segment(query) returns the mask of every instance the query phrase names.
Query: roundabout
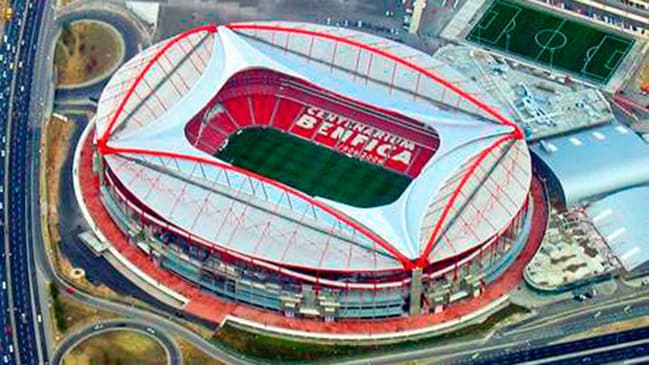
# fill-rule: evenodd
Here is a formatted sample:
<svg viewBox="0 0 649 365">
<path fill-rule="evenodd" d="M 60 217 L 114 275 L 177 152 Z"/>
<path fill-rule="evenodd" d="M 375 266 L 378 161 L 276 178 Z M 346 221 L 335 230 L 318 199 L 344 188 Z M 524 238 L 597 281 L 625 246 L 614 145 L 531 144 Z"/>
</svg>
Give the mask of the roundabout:
<svg viewBox="0 0 649 365">
<path fill-rule="evenodd" d="M 79 88 L 97 83 L 109 77 L 123 62 L 126 56 L 124 39 L 117 29 L 108 23 L 94 20 L 78 20 L 65 25 L 62 29 L 57 43 L 55 55 L 55 65 L 57 69 L 59 88 Z"/>
<path fill-rule="evenodd" d="M 81 329 L 67 337 L 59 346 L 53 358 L 53 364 L 77 364 L 85 358 L 83 354 L 77 353 L 84 350 L 84 344 L 91 345 L 90 341 L 94 341 L 90 350 L 86 345 L 86 354 L 92 354 L 92 360 L 97 356 L 92 350 L 101 349 L 101 345 L 108 345 L 108 343 L 101 343 L 102 337 L 113 337 L 119 340 L 128 337 L 131 342 L 136 342 L 146 343 L 149 351 L 146 352 L 148 359 L 141 359 L 143 364 L 161 364 L 178 365 L 182 364 L 182 354 L 175 341 L 160 330 L 142 322 L 129 320 L 114 320 L 101 322 Z M 110 347 L 110 351 L 104 351 L 101 355 L 109 354 L 117 359 L 121 350 L 123 355 L 129 354 L 129 350 L 135 349 L 135 345 L 131 343 L 126 352 L 121 348 Z M 160 357 L 156 355 L 164 352 L 165 361 L 160 361 Z"/>
</svg>

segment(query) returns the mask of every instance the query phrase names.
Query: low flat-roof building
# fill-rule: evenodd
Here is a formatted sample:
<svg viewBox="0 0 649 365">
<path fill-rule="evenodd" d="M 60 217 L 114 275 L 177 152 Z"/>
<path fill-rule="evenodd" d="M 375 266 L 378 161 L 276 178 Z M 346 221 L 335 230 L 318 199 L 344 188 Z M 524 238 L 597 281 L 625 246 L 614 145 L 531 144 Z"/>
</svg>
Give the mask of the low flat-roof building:
<svg viewBox="0 0 649 365">
<path fill-rule="evenodd" d="M 648 268 L 649 258 L 649 211 L 646 206 L 649 201 L 649 186 L 643 186 L 618 192 L 592 204 L 586 208 L 586 212 L 601 235 L 607 242 L 612 251 L 627 272 L 638 271 L 644 271 Z"/>
<path fill-rule="evenodd" d="M 545 178 L 553 197 L 561 206 L 568 207 L 584 200 L 649 182 L 649 145 L 635 133 L 622 125 L 611 124 L 560 137 L 543 140 L 531 147 L 537 167 Z"/>
</svg>

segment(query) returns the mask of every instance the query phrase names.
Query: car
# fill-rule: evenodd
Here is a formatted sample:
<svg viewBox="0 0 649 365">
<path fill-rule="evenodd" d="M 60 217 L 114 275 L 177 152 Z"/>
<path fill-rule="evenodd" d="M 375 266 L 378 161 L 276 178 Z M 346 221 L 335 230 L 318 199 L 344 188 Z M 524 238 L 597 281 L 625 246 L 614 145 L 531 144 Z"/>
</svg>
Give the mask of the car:
<svg viewBox="0 0 649 365">
<path fill-rule="evenodd" d="M 147 326 L 146 331 L 151 334 L 155 334 L 156 332 L 153 328 L 149 327 L 148 328 Z"/>
<path fill-rule="evenodd" d="M 577 294 L 573 296 L 573 299 L 579 302 L 582 302 L 587 299 L 586 298 L 583 294 Z"/>
<path fill-rule="evenodd" d="M 99 323 L 100 324 L 96 324 L 93 328 L 95 331 L 98 330 L 102 329 L 104 326 L 103 324 Z"/>
<path fill-rule="evenodd" d="M 3 357 L 3 361 L 5 364 L 9 363 L 9 359 L 7 355 L 4 355 Z"/>
</svg>

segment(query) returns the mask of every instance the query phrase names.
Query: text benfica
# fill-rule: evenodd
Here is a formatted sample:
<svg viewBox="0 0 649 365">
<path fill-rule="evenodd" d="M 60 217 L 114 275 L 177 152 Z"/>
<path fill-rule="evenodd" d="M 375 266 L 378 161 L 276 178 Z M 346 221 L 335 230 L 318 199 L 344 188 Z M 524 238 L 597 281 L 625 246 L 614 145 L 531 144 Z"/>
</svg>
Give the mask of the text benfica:
<svg viewBox="0 0 649 365">
<path fill-rule="evenodd" d="M 309 107 L 296 121 L 295 126 L 307 130 L 317 129 L 315 139 L 324 143 L 322 136 L 334 144 L 330 146 L 344 153 L 356 154 L 360 152 L 360 157 L 375 163 L 382 163 L 389 159 L 395 162 L 399 162 L 409 166 L 416 146 L 414 142 L 401 137 L 367 125 L 315 107 Z"/>
</svg>

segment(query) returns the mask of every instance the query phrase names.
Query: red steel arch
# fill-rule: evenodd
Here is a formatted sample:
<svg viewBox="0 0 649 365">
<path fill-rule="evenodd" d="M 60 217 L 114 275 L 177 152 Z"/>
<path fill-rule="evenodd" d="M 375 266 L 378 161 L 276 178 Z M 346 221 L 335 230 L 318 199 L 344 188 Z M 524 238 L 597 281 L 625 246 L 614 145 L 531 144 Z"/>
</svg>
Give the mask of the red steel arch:
<svg viewBox="0 0 649 365">
<path fill-rule="evenodd" d="M 513 132 L 497 140 L 480 154 L 453 192 L 451 198 L 445 207 L 423 251 L 417 261 L 417 267 L 425 267 L 428 263 L 427 258 L 432 250 L 438 234 L 460 192 L 479 165 L 496 147 L 509 140 L 524 139 L 524 133 L 519 126 L 506 118 L 498 111 L 434 73 L 395 55 L 377 48 L 354 40 L 331 34 L 311 30 L 294 28 L 284 26 L 261 24 L 234 23 L 226 26 L 231 30 L 260 30 L 273 31 L 305 35 L 327 39 L 357 47 L 386 58 L 422 74 L 455 93 L 460 97 L 468 101 L 487 113 L 503 124 L 514 128 Z"/>
<path fill-rule="evenodd" d="M 205 163 L 240 173 L 274 186 L 300 198 L 334 216 L 370 238 L 400 261 L 406 270 L 411 270 L 416 267 L 424 267 L 428 264 L 427 258 L 432 250 L 438 234 L 460 192 L 479 165 L 494 149 L 507 141 L 519 139 L 523 139 L 524 135 L 520 127 L 506 118 L 495 109 L 460 89 L 446 80 L 431 72 L 415 64 L 383 50 L 349 39 L 339 36 L 306 29 L 300 29 L 274 25 L 250 24 L 234 24 L 226 25 L 230 30 L 265 30 L 307 35 L 327 39 L 357 47 L 386 58 L 420 73 L 455 93 L 459 96 L 495 118 L 499 122 L 514 129 L 511 133 L 501 137 L 480 154 L 453 192 L 451 198 L 445 207 L 430 237 L 424 250 L 415 263 L 397 250 L 392 245 L 376 234 L 347 216 L 299 191 L 278 182 L 237 167 L 223 164 L 211 159 L 171 152 L 131 148 L 116 148 L 108 146 L 108 140 L 117 121 L 128 101 L 153 65 L 164 55 L 166 51 L 181 40 L 193 34 L 204 31 L 211 33 L 217 33 L 219 28 L 215 25 L 202 26 L 179 34 L 161 48 L 140 73 L 128 90 L 115 112 L 102 136 L 97 141 L 97 149 L 100 155 L 104 156 L 116 153 L 129 153 L 183 159 L 200 163 Z"/>
<path fill-rule="evenodd" d="M 138 75 L 127 91 L 112 117 L 107 128 L 97 142 L 98 147 L 100 151 L 105 147 L 116 122 L 119 117 L 125 108 L 126 104 L 146 75 L 159 59 L 173 46 L 183 39 L 193 34 L 205 31 L 209 33 L 216 33 L 219 28 L 215 25 L 208 25 L 195 28 L 177 35 L 163 46 L 151 59 L 144 68 Z"/>
<path fill-rule="evenodd" d="M 102 149 L 102 156 L 119 153 L 146 155 L 151 156 L 183 159 L 194 162 L 208 164 L 213 166 L 245 175 L 273 186 L 306 201 L 339 219 L 365 235 L 399 260 L 406 269 L 412 269 L 415 265 L 404 255 L 382 238 L 370 230 L 352 220 L 347 216 L 301 192 L 279 182 L 235 166 L 225 164 L 213 159 L 197 156 L 188 155 L 172 152 L 151 150 L 134 148 L 115 148 L 105 145 Z"/>
</svg>

